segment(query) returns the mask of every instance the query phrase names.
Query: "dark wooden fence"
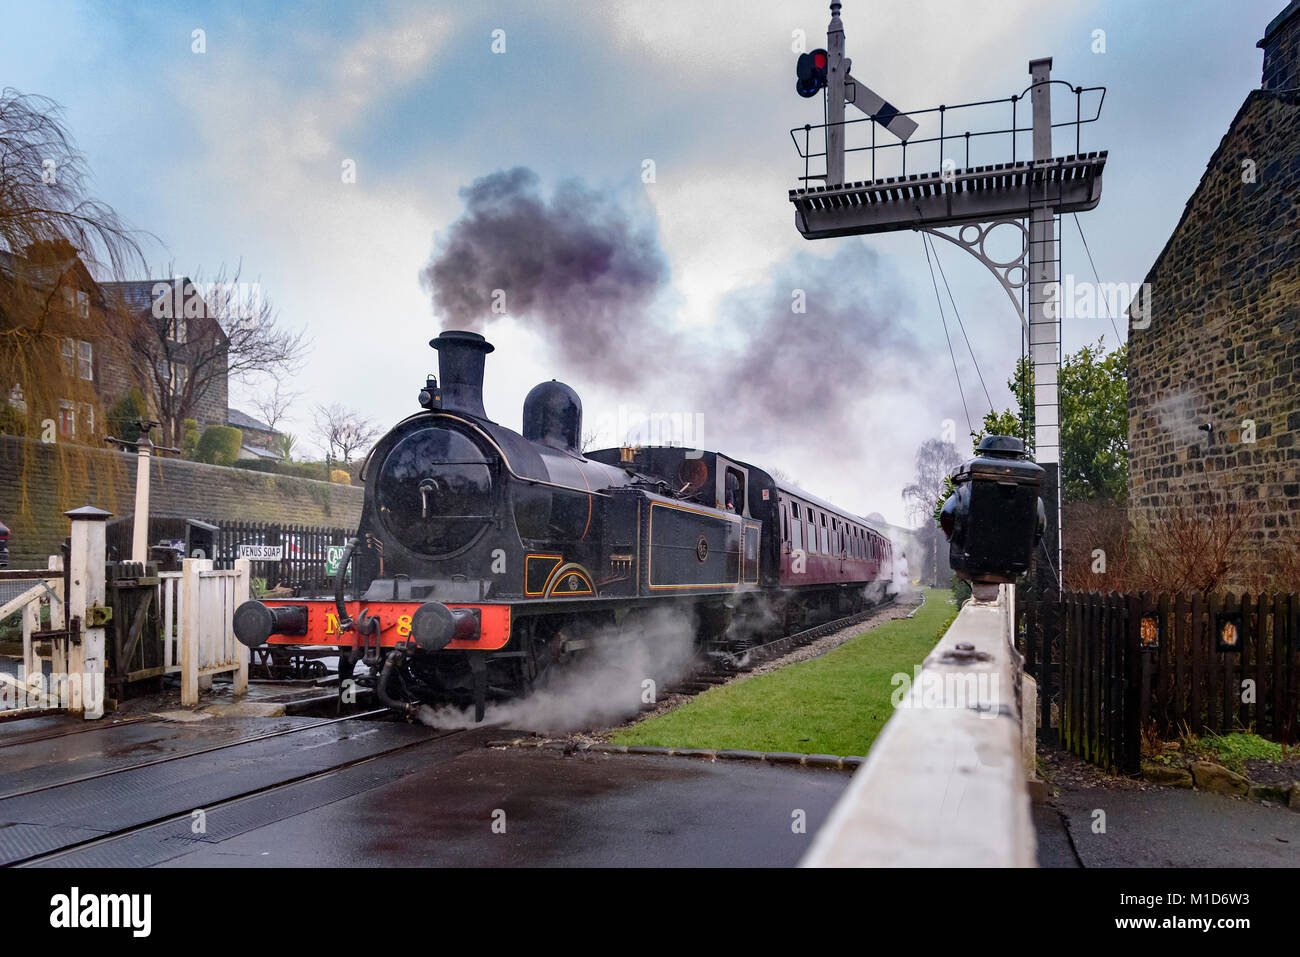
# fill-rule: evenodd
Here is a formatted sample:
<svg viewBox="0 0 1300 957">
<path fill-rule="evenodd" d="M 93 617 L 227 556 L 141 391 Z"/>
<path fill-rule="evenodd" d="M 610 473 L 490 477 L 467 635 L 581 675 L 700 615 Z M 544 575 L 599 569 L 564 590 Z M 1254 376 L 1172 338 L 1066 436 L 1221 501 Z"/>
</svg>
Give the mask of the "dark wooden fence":
<svg viewBox="0 0 1300 957">
<path fill-rule="evenodd" d="M 252 560 L 251 575 L 265 581 L 268 588 L 282 587 L 291 589 L 296 597 L 328 594 L 333 592 L 333 580 L 326 570 L 330 547 L 342 547 L 355 530 L 276 523 L 219 521 L 208 521 L 215 527 L 212 558 L 218 570 L 232 568 L 242 545 L 280 546 L 282 558 L 278 560 Z M 187 518 L 170 516 L 150 516 L 148 539 L 151 545 L 163 542 L 185 542 Z M 110 521 L 106 534 L 110 560 L 129 560 L 132 550 L 132 518 Z M 349 568 L 347 583 L 351 581 Z"/>
<path fill-rule="evenodd" d="M 1167 740 L 1189 732 L 1199 734 L 1250 730 L 1277 741 L 1294 742 L 1300 725 L 1300 599 L 1296 594 L 1229 595 L 1070 592 L 1045 597 L 1025 589 L 1017 598 L 1018 638 L 1027 671 L 1038 682 L 1040 738 L 1117 773 L 1136 773 L 1140 768 L 1141 736 L 1147 731 Z"/>
<path fill-rule="evenodd" d="M 355 532 L 344 529 L 267 523 L 217 522 L 215 568 L 227 570 L 240 555 L 241 546 L 279 546 L 282 552 L 280 560 L 251 560 L 252 577 L 265 579 L 268 588 L 279 587 L 292 589 L 296 597 L 332 593 L 334 586 L 333 578 L 326 573 L 330 547 L 340 549 Z M 350 567 L 345 582 L 350 585 Z"/>
</svg>

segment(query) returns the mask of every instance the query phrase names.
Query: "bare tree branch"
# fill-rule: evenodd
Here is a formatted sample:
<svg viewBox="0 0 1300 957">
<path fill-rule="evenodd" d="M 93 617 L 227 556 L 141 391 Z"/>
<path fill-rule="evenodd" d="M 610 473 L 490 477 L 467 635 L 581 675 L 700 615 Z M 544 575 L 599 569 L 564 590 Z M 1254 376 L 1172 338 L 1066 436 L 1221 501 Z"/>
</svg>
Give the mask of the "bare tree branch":
<svg viewBox="0 0 1300 957">
<path fill-rule="evenodd" d="M 331 458 L 339 458 L 345 463 L 350 463 L 355 452 L 367 448 L 379 432 L 378 428 L 369 420 L 356 411 L 337 403 L 326 405 L 317 405 L 314 416 L 317 434 L 321 442 L 328 450 Z"/>
<path fill-rule="evenodd" d="M 63 125 L 61 108 L 51 100 L 6 88 L 0 92 L 0 405 L 10 402 L 10 413 L 26 420 L 54 414 L 66 399 L 94 409 L 99 405 L 92 378 L 80 372 L 77 355 L 69 356 L 66 350 L 83 342 L 91 344 L 97 356 L 118 350 L 123 330 L 100 307 L 97 279 L 124 275 L 143 262 L 137 232 L 130 230 L 109 206 L 89 196 L 87 163 Z M 94 441 L 89 430 L 78 435 Z"/>
<path fill-rule="evenodd" d="M 242 282 L 238 266 L 232 273 L 223 268 L 210 283 L 200 278 L 176 277 L 150 284 L 148 307 L 139 305 L 139 284 L 105 284 L 119 293 L 118 309 L 134 319 L 128 339 L 136 375 L 148 386 L 166 434 L 175 445 L 185 418 L 190 416 L 210 386 L 219 380 L 265 374 L 278 376 L 292 372 L 308 350 L 303 331 L 291 331 L 279 325 L 277 312 L 257 282 Z"/>
<path fill-rule="evenodd" d="M 252 403 L 262 420 L 271 431 L 277 431 L 277 425 L 286 418 L 289 411 L 302 396 L 301 392 L 293 392 L 283 389 L 280 380 L 276 378 L 271 393 L 262 393 L 252 399 Z"/>
</svg>

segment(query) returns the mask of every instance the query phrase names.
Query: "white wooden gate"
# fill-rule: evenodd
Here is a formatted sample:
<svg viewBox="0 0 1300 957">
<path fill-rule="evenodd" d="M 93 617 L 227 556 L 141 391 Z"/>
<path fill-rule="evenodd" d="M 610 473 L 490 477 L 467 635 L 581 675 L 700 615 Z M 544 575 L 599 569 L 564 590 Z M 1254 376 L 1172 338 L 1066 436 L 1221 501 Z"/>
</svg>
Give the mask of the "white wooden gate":
<svg viewBox="0 0 1300 957">
<path fill-rule="evenodd" d="M 233 693 L 241 695 L 247 692 L 249 654 L 247 647 L 238 641 L 233 630 L 233 615 L 236 608 L 249 598 L 250 575 L 248 559 L 237 559 L 233 570 L 214 570 L 212 559 L 185 559 L 179 582 L 180 590 L 169 599 L 167 589 L 175 586 L 174 572 L 160 583 L 164 623 L 165 660 L 169 670 L 181 672 L 182 705 L 197 705 L 200 679 L 227 672 L 232 673 Z"/>
<path fill-rule="evenodd" d="M 42 629 L 42 607 L 48 607 L 49 628 L 63 628 L 65 599 L 61 556 L 52 556 L 47 571 L 34 570 L 29 573 L 6 572 L 0 591 L 0 621 L 15 614 L 21 614 L 21 658 L 7 658 L 0 672 L 0 719 L 40 711 L 66 709 L 67 682 L 58 680 L 69 673 L 67 640 L 60 638 L 33 641 L 33 635 Z"/>
</svg>

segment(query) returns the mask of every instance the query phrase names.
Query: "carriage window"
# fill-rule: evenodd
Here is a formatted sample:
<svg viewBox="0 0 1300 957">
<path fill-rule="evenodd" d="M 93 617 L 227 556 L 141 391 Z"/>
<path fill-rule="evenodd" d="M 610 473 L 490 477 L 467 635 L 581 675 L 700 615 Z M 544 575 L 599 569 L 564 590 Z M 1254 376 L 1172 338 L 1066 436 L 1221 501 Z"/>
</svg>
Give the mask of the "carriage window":
<svg viewBox="0 0 1300 957">
<path fill-rule="evenodd" d="M 828 530 L 824 525 L 821 527 L 820 534 L 821 552 L 825 554 L 830 554 L 830 546 Z"/>
<path fill-rule="evenodd" d="M 807 533 L 807 550 L 811 553 L 817 553 L 817 548 L 816 527 L 814 523 L 810 521 L 806 523 Z"/>
<path fill-rule="evenodd" d="M 788 542 L 790 538 L 789 523 L 789 517 L 787 511 L 782 511 L 781 515 L 782 519 L 782 542 Z"/>
<path fill-rule="evenodd" d="M 796 519 L 791 526 L 792 536 L 792 548 L 799 551 L 803 546 L 802 523 Z"/>
</svg>

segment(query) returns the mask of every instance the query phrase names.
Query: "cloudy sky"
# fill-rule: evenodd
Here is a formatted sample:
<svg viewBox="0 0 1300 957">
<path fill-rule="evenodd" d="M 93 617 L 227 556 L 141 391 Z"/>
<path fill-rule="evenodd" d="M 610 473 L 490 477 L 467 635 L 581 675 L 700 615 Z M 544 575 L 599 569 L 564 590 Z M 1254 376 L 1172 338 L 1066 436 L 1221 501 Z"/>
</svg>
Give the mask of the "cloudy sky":
<svg viewBox="0 0 1300 957">
<path fill-rule="evenodd" d="M 915 448 L 954 421 L 960 437 L 989 405 L 1011 405 L 1005 381 L 1020 350 L 1020 322 L 1001 289 L 977 261 L 945 242 L 937 251 L 972 346 L 968 351 L 943 293 L 962 389 L 953 370 L 921 238 L 912 232 L 807 243 L 797 232 L 786 194 L 804 171 L 787 131 L 822 119 L 821 99 L 803 100 L 793 90 L 796 31 L 822 46 L 829 12 L 822 0 L 410 3 L 55 3 L 3 3 L 0 84 L 54 98 L 92 169 L 96 194 L 142 231 L 154 272 L 211 273 L 237 262 L 277 305 L 283 323 L 308 330 L 313 350 L 290 386 L 306 393 L 288 428 L 312 444 L 311 405 L 339 400 L 386 424 L 409 413 L 435 358 L 425 343 L 442 328 L 479 328 L 498 346 L 488 365 L 484 402 L 492 418 L 517 429 L 523 396 L 534 383 L 558 376 L 582 394 L 588 423 L 608 445 L 645 414 L 680 413 L 710 446 L 788 473 L 809 490 L 853 510 L 901 522 Z M 1080 218 L 1103 283 L 1143 279 L 1244 96 L 1259 83 L 1261 53 L 1254 45 L 1283 0 L 1039 3 L 1022 0 L 846 1 L 843 16 L 854 74 L 904 111 L 1022 93 L 1030 58 L 1053 56 L 1055 78 L 1108 89 L 1100 122 L 1084 128 L 1083 149 L 1109 149 L 1102 205 Z M 1116 336 L 1105 316 L 1064 322 L 1064 350 Z M 1064 271 L 1093 278 L 1073 220 L 1062 220 Z M 243 407 L 262 382 L 232 386 L 232 402 Z M 492 288 L 505 288 L 504 314 L 491 311 Z M 1057 120 L 1073 102 L 1055 98 Z M 798 289 L 807 312 L 791 310 Z"/>
</svg>

